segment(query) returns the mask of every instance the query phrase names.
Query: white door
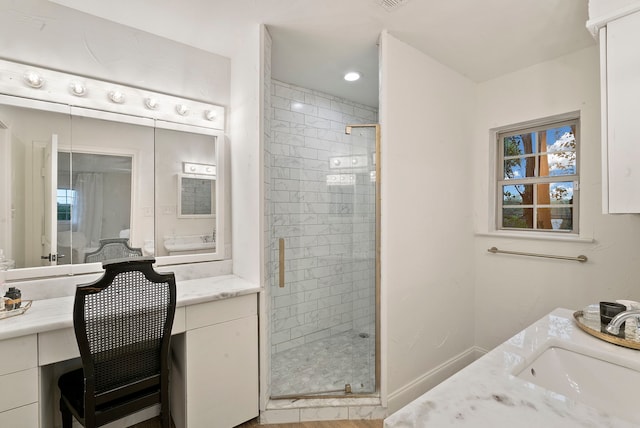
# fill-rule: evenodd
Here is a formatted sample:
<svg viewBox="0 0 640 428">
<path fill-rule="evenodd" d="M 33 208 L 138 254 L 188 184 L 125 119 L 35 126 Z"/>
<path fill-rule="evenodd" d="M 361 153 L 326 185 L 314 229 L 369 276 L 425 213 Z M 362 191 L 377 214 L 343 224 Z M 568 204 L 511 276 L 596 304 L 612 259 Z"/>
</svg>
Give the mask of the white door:
<svg viewBox="0 0 640 428">
<path fill-rule="evenodd" d="M 42 240 L 42 253 L 41 257 L 43 266 L 55 266 L 57 262 L 57 181 L 58 147 L 58 136 L 53 134 L 50 141 L 45 148 L 44 159 L 43 177 L 44 181 L 44 224 Z"/>
</svg>

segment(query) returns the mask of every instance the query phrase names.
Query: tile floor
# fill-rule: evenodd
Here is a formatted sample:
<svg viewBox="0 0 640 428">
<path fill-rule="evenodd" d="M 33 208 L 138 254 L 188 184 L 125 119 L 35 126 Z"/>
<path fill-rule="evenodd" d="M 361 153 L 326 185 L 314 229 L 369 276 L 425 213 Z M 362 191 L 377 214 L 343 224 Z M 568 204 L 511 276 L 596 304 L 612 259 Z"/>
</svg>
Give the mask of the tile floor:
<svg viewBox="0 0 640 428">
<path fill-rule="evenodd" d="M 277 353 L 272 357 L 271 396 L 275 398 L 279 396 L 298 395 L 330 394 L 334 395 L 345 391 L 345 384 L 350 384 L 353 393 L 369 393 L 375 391 L 375 335 L 371 332 L 349 331 L 331 337 L 319 340 Z"/>
</svg>

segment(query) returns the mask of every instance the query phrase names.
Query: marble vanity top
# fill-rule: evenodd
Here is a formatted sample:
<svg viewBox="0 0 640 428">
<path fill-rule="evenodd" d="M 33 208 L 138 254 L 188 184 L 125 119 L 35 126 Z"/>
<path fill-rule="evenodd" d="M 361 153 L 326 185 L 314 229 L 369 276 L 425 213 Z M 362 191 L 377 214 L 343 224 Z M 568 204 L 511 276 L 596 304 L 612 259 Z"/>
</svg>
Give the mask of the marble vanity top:
<svg viewBox="0 0 640 428">
<path fill-rule="evenodd" d="M 549 347 L 558 347 L 587 352 L 604 360 L 612 361 L 632 367 L 640 364 L 640 351 L 620 347 L 592 337 L 577 327 L 573 318 L 573 310 L 559 308 L 553 311 L 470 365 L 385 419 L 384 428 L 401 427 L 455 427 L 494 428 L 521 427 L 541 428 L 589 427 L 598 428 L 610 427 L 621 428 L 637 426 L 610 414 L 604 410 L 591 407 L 523 380 L 513 375 L 528 365 Z"/>
<path fill-rule="evenodd" d="M 73 326 L 72 313 L 74 296 L 67 296 L 33 301 L 31 308 L 22 315 L 0 320 L 0 340 L 53 330 L 68 328 Z M 233 275 L 224 275 L 213 277 L 177 281 L 177 307 L 192 305 L 200 303 L 260 292 L 260 287 L 248 281 Z"/>
</svg>

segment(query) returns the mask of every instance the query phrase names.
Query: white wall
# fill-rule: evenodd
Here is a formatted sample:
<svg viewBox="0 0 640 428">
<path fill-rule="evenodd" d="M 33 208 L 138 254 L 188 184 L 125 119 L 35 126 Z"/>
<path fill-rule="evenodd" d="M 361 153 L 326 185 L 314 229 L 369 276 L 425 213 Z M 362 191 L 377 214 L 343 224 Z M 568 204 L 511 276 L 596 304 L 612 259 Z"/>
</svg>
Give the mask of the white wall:
<svg viewBox="0 0 640 428">
<path fill-rule="evenodd" d="M 627 299 L 640 300 L 640 260 L 638 249 L 640 238 L 640 215 L 601 215 L 600 95 L 598 47 L 591 47 L 572 54 L 488 81 L 478 85 L 477 117 L 473 140 L 469 144 L 473 160 L 472 190 L 474 195 L 474 212 L 475 230 L 483 234 L 490 230 L 488 213 L 494 208 L 489 202 L 491 192 L 489 167 L 493 162 L 489 129 L 553 115 L 579 110 L 581 115 L 580 168 L 580 240 L 575 242 L 525 239 L 509 239 L 478 235 L 475 239 L 476 345 L 490 350 L 556 307 L 579 309 L 588 304 L 604 300 Z M 486 250 L 493 246 L 509 250 L 576 256 L 582 253 L 589 258 L 588 263 L 490 254 Z"/>
<path fill-rule="evenodd" d="M 385 32 L 381 38 L 381 107 L 380 114 L 382 134 L 381 164 L 382 200 L 382 289 L 383 379 L 388 395 L 388 407 L 391 413 L 419 395 L 468 362 L 474 343 L 473 231 L 471 225 L 471 195 L 473 188 L 469 171 L 473 157 L 469 151 L 474 109 L 475 85 L 469 80 Z"/>
<path fill-rule="evenodd" d="M 257 284 L 262 284 L 262 256 L 263 240 L 262 231 L 264 207 L 263 202 L 263 120 L 263 67 L 262 28 L 257 23 L 238 43 L 236 54 L 232 59 L 231 76 L 231 101 L 229 134 L 232 142 L 231 165 L 231 182 L 233 183 L 231 200 L 233 217 L 232 230 L 233 241 L 232 256 L 234 263 L 234 273 Z"/>
</svg>

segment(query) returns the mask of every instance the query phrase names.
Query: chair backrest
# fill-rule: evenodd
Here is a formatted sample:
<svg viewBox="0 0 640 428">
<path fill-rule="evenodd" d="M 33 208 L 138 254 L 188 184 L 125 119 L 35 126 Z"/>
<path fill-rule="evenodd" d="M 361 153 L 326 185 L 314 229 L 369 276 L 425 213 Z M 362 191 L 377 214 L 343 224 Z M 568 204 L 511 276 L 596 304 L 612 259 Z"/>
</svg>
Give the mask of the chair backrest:
<svg viewBox="0 0 640 428">
<path fill-rule="evenodd" d="M 155 386 L 168 382 L 169 366 L 169 348 L 176 303 L 176 287 L 174 273 L 160 274 L 151 267 L 156 260 L 152 257 L 140 257 L 103 262 L 105 271 L 102 277 L 93 283 L 79 286 L 76 290 L 73 319 L 75 332 L 81 356 L 85 379 L 85 409 L 88 414 L 102 403 Z"/>
<path fill-rule="evenodd" d="M 91 252 L 85 254 L 85 263 L 99 262 L 107 260 L 111 260 L 132 257 L 139 257 L 143 255 L 141 248 L 134 248 L 129 246 L 128 242 L 128 238 L 109 238 L 105 239 L 101 239 L 99 248 L 95 251 Z"/>
</svg>

